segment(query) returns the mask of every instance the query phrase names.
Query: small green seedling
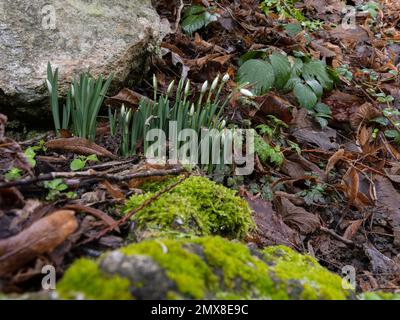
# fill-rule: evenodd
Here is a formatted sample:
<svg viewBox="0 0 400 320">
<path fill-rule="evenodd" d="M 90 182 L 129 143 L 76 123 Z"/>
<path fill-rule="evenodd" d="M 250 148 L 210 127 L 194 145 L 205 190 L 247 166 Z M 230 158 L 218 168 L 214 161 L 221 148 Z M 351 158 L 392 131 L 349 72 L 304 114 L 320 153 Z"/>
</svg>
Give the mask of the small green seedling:
<svg viewBox="0 0 400 320">
<path fill-rule="evenodd" d="M 22 170 L 18 168 L 14 167 L 10 169 L 4 176 L 7 181 L 12 181 L 20 179 L 22 177 L 21 172 L 22 174 Z"/>
<path fill-rule="evenodd" d="M 54 200 L 61 195 L 62 191 L 64 191 L 68 189 L 68 186 L 64 183 L 63 179 L 55 179 L 51 181 L 45 181 L 44 183 L 44 187 L 47 189 L 49 189 L 48 195 L 46 196 L 46 200 L 50 201 Z"/>
<path fill-rule="evenodd" d="M 88 161 L 97 162 L 99 162 L 99 160 L 95 154 L 88 156 L 80 156 L 76 159 L 75 159 L 71 162 L 70 167 L 72 171 L 78 171 L 84 169 Z"/>
<path fill-rule="evenodd" d="M 38 145 L 30 147 L 27 148 L 24 152 L 24 154 L 28 162 L 31 166 L 33 169 L 36 165 L 36 160 L 37 152 L 40 151 L 46 152 L 47 151 L 47 147 L 45 145 L 45 141 L 43 140 L 41 140 Z"/>
</svg>

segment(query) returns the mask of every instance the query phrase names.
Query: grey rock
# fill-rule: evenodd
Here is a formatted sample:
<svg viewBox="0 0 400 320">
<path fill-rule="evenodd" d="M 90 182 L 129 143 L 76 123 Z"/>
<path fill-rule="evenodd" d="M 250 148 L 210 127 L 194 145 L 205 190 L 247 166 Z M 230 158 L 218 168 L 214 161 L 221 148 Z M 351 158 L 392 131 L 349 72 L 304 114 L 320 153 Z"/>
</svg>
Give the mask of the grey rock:
<svg viewBox="0 0 400 320">
<path fill-rule="evenodd" d="M 64 94 L 73 76 L 87 71 L 95 76 L 114 74 L 114 89 L 128 79 L 142 74 L 150 52 L 156 51 L 161 40 L 168 32 L 169 26 L 162 21 L 151 4 L 151 0 L 38 0 L 34 1 L 24 0 L 0 0 L 0 111 L 9 115 L 19 113 L 26 116 L 50 113 L 45 84 L 47 63 L 51 62 L 53 66 L 60 68 L 60 94 Z"/>
<path fill-rule="evenodd" d="M 116 274 L 122 277 L 129 279 L 131 284 L 130 291 L 133 296 L 137 299 L 146 299 L 155 300 L 164 299 L 169 291 L 175 288 L 175 284 L 168 278 L 165 272 L 151 257 L 143 255 L 139 255 L 125 256 L 117 250 L 106 255 L 100 262 L 100 269 L 107 274 L 114 275 Z"/>
</svg>

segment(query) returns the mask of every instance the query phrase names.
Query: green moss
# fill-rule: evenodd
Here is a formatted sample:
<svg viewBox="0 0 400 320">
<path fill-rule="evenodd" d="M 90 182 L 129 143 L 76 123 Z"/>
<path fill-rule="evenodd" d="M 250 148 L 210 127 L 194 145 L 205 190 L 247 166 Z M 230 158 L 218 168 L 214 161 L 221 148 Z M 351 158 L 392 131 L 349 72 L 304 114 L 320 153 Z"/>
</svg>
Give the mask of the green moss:
<svg viewBox="0 0 400 320">
<path fill-rule="evenodd" d="M 127 300 L 132 299 L 129 289 L 130 284 L 128 279 L 126 279 L 116 276 L 109 277 L 101 273 L 101 272 L 96 262 L 88 259 L 79 259 L 69 268 L 62 279 L 57 285 L 57 291 L 62 299 L 75 299 L 81 295 L 82 293 L 85 299 L 108 300 Z"/>
<path fill-rule="evenodd" d="M 273 272 L 277 278 L 283 280 L 281 289 L 287 292 L 293 291 L 300 284 L 303 289 L 300 295 L 301 299 L 309 300 L 312 299 L 328 299 L 339 300 L 346 299 L 348 295 L 347 291 L 343 290 L 341 278 L 337 275 L 330 272 L 326 269 L 319 265 L 317 261 L 310 256 L 306 255 L 301 255 L 289 248 L 284 246 L 276 246 L 274 247 L 268 247 L 263 250 L 264 257 L 268 264 L 272 265 Z"/>
<path fill-rule="evenodd" d="M 200 236 L 215 234 L 226 236 L 232 238 L 243 238 L 248 232 L 253 225 L 251 218 L 251 211 L 246 201 L 237 196 L 235 192 L 203 177 L 190 177 L 171 191 L 163 195 L 158 199 L 135 215 L 133 219 L 137 224 L 137 229 L 141 232 L 147 232 L 150 237 L 160 237 L 160 234 L 167 235 L 171 233 L 183 233 Z M 176 182 L 175 178 L 159 183 L 150 183 L 146 184 L 142 187 L 145 192 L 143 195 L 135 195 L 128 200 L 122 213 L 127 213 L 140 205 L 146 200 L 150 198 L 159 190 Z"/>
<path fill-rule="evenodd" d="M 131 245 L 120 250 L 123 254 L 130 255 L 136 254 L 143 255 L 147 255 L 153 258 L 159 265 L 165 269 L 168 277 L 175 282 L 181 294 L 187 295 L 195 299 L 203 299 L 207 287 L 212 287 L 216 285 L 217 279 L 203 260 L 197 255 L 185 250 L 182 246 L 183 242 L 169 239 L 155 241 L 144 241 L 138 244 Z"/>
<path fill-rule="evenodd" d="M 359 295 L 359 299 L 364 300 L 400 300 L 400 293 L 379 292 L 378 292 L 366 292 Z"/>
<path fill-rule="evenodd" d="M 251 254 L 249 248 L 241 243 L 229 242 L 222 238 L 218 237 L 197 238 L 193 242 L 203 246 L 204 254 L 209 265 L 215 270 L 220 270 L 223 275 L 223 282 L 217 293 L 220 299 L 231 299 L 236 298 L 240 299 L 259 298 L 283 298 L 279 292 L 274 292 L 274 283 L 268 276 L 268 266 L 261 260 Z"/>
<path fill-rule="evenodd" d="M 148 240 L 122 248 L 118 251 L 127 256 L 135 255 L 142 256 L 148 256 L 161 267 L 167 278 L 173 282 L 165 294 L 165 298 L 172 299 L 344 299 L 348 298 L 348 292 L 341 287 L 341 278 L 331 273 L 319 265 L 315 260 L 308 256 L 303 256 L 285 247 L 272 247 L 260 252 L 253 252 L 246 246 L 238 242 L 231 242 L 222 237 L 206 237 L 187 239 L 168 239 Z M 134 288 L 138 285 L 134 283 L 129 284 L 121 278 L 112 278 L 103 274 L 94 261 L 80 260 L 70 268 L 60 283 L 59 289 L 64 297 L 73 298 L 79 291 L 89 298 L 95 298 L 99 295 L 103 298 L 127 298 L 123 294 L 123 289 L 128 295 L 128 288 Z M 146 282 L 140 285 L 155 291 L 160 284 L 151 282 L 154 276 L 142 278 Z M 131 272 L 135 273 L 135 268 Z"/>
</svg>

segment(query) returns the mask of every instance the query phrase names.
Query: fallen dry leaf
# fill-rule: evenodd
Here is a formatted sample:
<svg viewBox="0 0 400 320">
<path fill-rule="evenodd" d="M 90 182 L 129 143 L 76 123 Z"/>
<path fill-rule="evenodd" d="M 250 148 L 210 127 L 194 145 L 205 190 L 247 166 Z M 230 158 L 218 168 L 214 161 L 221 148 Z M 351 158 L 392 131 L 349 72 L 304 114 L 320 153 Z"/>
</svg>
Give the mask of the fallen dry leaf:
<svg viewBox="0 0 400 320">
<path fill-rule="evenodd" d="M 23 231 L 16 235 L 6 239 L 0 240 L 0 277 L 6 277 L 16 270 L 20 268 L 37 257 L 43 254 L 50 253 L 67 239 L 77 228 L 78 224 L 74 215 L 74 211 L 66 210 L 61 210 L 55 212 L 48 216 L 39 220 Z"/>
<path fill-rule="evenodd" d="M 320 222 L 318 217 L 301 207 L 294 205 L 291 201 L 286 198 L 281 198 L 276 200 L 278 211 L 283 218 L 284 223 L 298 230 L 302 234 L 306 235 L 312 233 L 320 227 Z"/>
<path fill-rule="evenodd" d="M 340 149 L 332 155 L 329 159 L 324 173 L 328 175 L 329 173 L 339 161 L 343 159 L 344 155 L 344 149 Z"/>
<path fill-rule="evenodd" d="M 343 236 L 346 239 L 351 240 L 358 231 L 364 221 L 365 220 L 361 219 L 359 220 L 351 221 L 349 226 L 346 229 Z"/>
<path fill-rule="evenodd" d="M 263 246 L 270 245 L 281 244 L 289 246 L 294 248 L 298 247 L 299 241 L 298 234 L 284 223 L 281 216 L 277 215 L 275 211 L 273 210 L 271 202 L 265 201 L 259 198 L 253 199 L 246 197 L 248 202 L 253 211 L 253 219 L 257 227 L 255 233 L 255 237 L 258 238 Z"/>
<path fill-rule="evenodd" d="M 107 157 L 113 159 L 118 158 L 112 153 L 106 149 L 86 139 L 81 138 L 77 137 L 71 138 L 64 138 L 52 140 L 46 143 L 46 147 L 50 149 L 65 151 L 83 155 L 90 155 L 94 154 L 100 157 Z"/>
</svg>

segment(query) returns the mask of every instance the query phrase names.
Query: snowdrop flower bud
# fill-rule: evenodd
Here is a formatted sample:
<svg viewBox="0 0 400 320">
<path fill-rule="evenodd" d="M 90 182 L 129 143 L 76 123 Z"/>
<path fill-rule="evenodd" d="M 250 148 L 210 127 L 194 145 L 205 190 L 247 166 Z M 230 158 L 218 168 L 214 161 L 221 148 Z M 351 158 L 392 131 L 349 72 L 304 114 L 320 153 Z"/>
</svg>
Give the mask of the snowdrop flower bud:
<svg viewBox="0 0 400 320">
<path fill-rule="evenodd" d="M 130 109 L 127 113 L 125 121 L 126 121 L 126 125 L 128 125 L 130 121 L 132 112 L 131 111 Z"/>
<path fill-rule="evenodd" d="M 168 97 L 171 93 L 174 87 L 175 81 L 174 79 L 169 85 L 167 91 L 167 92 Z"/>
<path fill-rule="evenodd" d="M 185 87 L 185 95 L 187 96 L 189 95 L 190 87 L 190 80 L 187 80 Z"/>
<path fill-rule="evenodd" d="M 195 111 L 195 107 L 194 103 L 192 103 L 191 108 L 189 114 L 191 116 L 193 116 Z"/>
<path fill-rule="evenodd" d="M 157 78 L 155 74 L 153 74 L 153 88 L 156 88 L 157 86 Z"/>
<path fill-rule="evenodd" d="M 47 86 L 50 93 L 52 93 L 52 91 L 53 89 L 51 84 L 49 80 L 46 80 Z"/>
<path fill-rule="evenodd" d="M 226 82 L 230 80 L 230 77 L 228 73 L 226 73 L 223 78 L 222 81 L 225 82 Z"/>
<path fill-rule="evenodd" d="M 213 91 L 215 90 L 218 84 L 220 76 L 218 75 L 214 80 L 211 86 L 211 89 L 209 90 Z"/>
<path fill-rule="evenodd" d="M 201 93 L 203 93 L 203 94 L 207 91 L 208 87 L 208 81 L 205 81 L 201 89 Z"/>
<path fill-rule="evenodd" d="M 221 129 L 225 128 L 226 124 L 226 122 L 224 119 L 221 123 Z"/>
<path fill-rule="evenodd" d="M 241 90 L 240 88 L 240 93 L 245 96 L 250 97 L 254 97 L 254 94 L 249 90 L 242 88 Z"/>
</svg>

